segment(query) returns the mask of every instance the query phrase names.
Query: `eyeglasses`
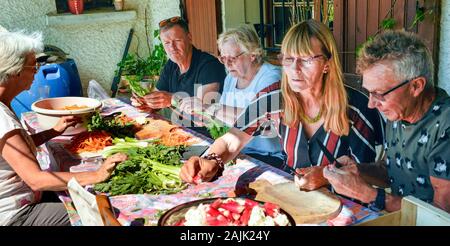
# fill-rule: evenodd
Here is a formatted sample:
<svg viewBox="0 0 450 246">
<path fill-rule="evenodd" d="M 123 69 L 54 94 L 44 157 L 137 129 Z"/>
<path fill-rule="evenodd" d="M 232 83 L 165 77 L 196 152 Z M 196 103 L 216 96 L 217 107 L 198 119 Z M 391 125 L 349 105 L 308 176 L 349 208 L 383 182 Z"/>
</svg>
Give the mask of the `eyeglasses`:
<svg viewBox="0 0 450 246">
<path fill-rule="evenodd" d="M 22 67 L 27 68 L 34 68 L 36 72 L 37 71 L 39 70 L 41 66 L 40 63 L 37 62 L 35 65 L 27 65 L 29 66 L 25 65 Z"/>
<path fill-rule="evenodd" d="M 412 79 L 406 80 L 402 82 L 394 87 L 383 93 L 369 92 L 370 95 L 378 101 L 385 101 L 385 96 L 401 87 L 407 84 L 413 80 L 416 78 L 414 78 Z"/>
<path fill-rule="evenodd" d="M 228 62 L 233 64 L 236 60 L 238 58 L 242 55 L 246 53 L 244 52 L 242 52 L 236 56 L 232 57 L 228 56 L 229 57 L 225 56 L 220 56 L 218 57 L 219 61 L 223 64 L 227 64 Z"/>
<path fill-rule="evenodd" d="M 159 28 L 163 28 L 164 27 L 170 23 L 177 23 L 181 21 L 183 19 L 179 16 L 174 16 L 176 17 L 173 17 L 163 20 L 159 22 Z"/>
<path fill-rule="evenodd" d="M 319 58 L 324 57 L 322 54 L 309 57 L 310 58 L 305 59 L 298 57 L 296 58 L 291 56 L 287 56 L 282 54 L 279 54 L 278 57 L 279 60 L 282 65 L 288 67 L 295 63 L 295 62 L 297 59 L 300 64 L 300 66 L 304 68 L 308 68 L 312 67 L 313 63 L 313 61 Z"/>
</svg>

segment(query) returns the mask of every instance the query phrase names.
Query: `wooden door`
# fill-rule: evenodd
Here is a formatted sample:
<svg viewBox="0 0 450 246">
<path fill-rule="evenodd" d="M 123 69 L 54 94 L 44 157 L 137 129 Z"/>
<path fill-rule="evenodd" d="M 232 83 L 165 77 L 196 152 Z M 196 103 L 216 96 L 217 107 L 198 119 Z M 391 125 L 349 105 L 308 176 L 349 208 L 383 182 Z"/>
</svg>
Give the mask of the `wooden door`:
<svg viewBox="0 0 450 246">
<path fill-rule="evenodd" d="M 415 32 L 424 40 L 431 51 L 436 65 L 438 61 L 439 24 L 440 18 L 440 0 L 334 0 L 334 11 L 335 15 L 333 32 L 337 43 L 344 71 L 348 73 L 354 73 L 356 65 L 356 51 L 357 47 L 365 42 L 369 36 L 373 36 L 380 31 L 381 22 L 386 18 L 394 18 L 396 23 L 394 29 L 404 29 Z M 417 25 L 412 27 L 416 14 L 417 9 L 422 8 L 426 11 L 433 10 L 432 14 L 426 16 L 424 20 Z"/>
<path fill-rule="evenodd" d="M 195 47 L 211 54 L 218 56 L 217 40 L 218 36 L 222 31 L 221 10 L 221 0 L 182 0 L 184 14 L 189 26 L 193 39 L 193 43 Z"/>
</svg>

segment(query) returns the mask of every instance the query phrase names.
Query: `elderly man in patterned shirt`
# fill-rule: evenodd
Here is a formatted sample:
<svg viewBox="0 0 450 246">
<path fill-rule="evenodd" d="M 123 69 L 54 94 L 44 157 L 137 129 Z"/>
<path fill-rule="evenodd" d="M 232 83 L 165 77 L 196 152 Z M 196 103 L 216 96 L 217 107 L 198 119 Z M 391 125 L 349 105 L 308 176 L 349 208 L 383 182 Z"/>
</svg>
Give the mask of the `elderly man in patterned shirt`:
<svg viewBox="0 0 450 246">
<path fill-rule="evenodd" d="M 377 108 L 388 120 L 386 127 L 385 157 L 383 162 L 356 166 L 354 161 L 345 156 L 337 159 L 345 166 L 338 170 L 334 165 L 324 169 L 323 174 L 333 186 L 336 192 L 370 204 L 369 207 L 378 210 L 384 209 L 391 211 L 400 209 L 402 196 L 411 195 L 450 212 L 450 173 L 448 165 L 450 164 L 450 99 L 447 93 L 443 90 L 434 86 L 433 73 L 433 62 L 429 51 L 424 44 L 416 35 L 402 31 L 389 31 L 380 35 L 372 42 L 365 46 L 358 61 L 357 70 L 363 75 L 363 87 L 367 89 L 370 95 L 369 108 Z M 380 187 L 391 187 L 392 193 L 387 195 L 382 188 L 376 189 L 369 184 L 376 184 Z"/>
</svg>

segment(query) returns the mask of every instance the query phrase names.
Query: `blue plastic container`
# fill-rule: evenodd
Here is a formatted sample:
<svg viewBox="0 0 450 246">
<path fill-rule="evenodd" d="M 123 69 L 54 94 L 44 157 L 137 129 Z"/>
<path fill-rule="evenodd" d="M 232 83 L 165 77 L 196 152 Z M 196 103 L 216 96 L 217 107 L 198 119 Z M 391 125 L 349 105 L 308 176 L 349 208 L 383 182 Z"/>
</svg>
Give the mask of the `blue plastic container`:
<svg viewBox="0 0 450 246">
<path fill-rule="evenodd" d="M 50 64 L 42 66 L 36 74 L 30 90 L 24 91 L 14 98 L 11 103 L 11 106 L 16 115 L 21 118 L 21 113 L 31 111 L 31 104 L 38 100 L 45 98 L 52 97 L 78 96 L 82 96 L 82 88 L 81 83 L 76 66 L 73 59 L 69 59 L 65 62 L 60 64 Z"/>
</svg>

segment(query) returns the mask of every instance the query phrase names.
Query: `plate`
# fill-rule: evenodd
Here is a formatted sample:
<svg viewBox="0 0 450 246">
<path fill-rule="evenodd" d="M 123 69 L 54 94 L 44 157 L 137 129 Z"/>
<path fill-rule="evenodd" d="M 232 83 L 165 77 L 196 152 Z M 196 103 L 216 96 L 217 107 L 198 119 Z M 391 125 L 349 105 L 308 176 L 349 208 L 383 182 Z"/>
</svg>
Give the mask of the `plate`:
<svg viewBox="0 0 450 246">
<path fill-rule="evenodd" d="M 224 197 L 214 198 L 209 198 L 188 202 L 174 207 L 163 214 L 158 221 L 158 226 L 176 226 L 178 222 L 184 218 L 187 211 L 191 208 L 199 206 L 201 204 L 211 204 L 218 199 L 222 199 L 222 201 L 230 198 Z M 288 222 L 289 220 L 288 226 L 294 226 L 296 225 L 295 221 L 291 215 L 282 209 L 280 207 L 280 213 L 286 215 Z M 246 198 L 236 198 L 234 197 L 230 199 L 239 200 L 243 200 L 247 199 L 251 201 L 259 203 L 260 205 L 264 205 L 266 203 L 257 200 Z"/>
</svg>

